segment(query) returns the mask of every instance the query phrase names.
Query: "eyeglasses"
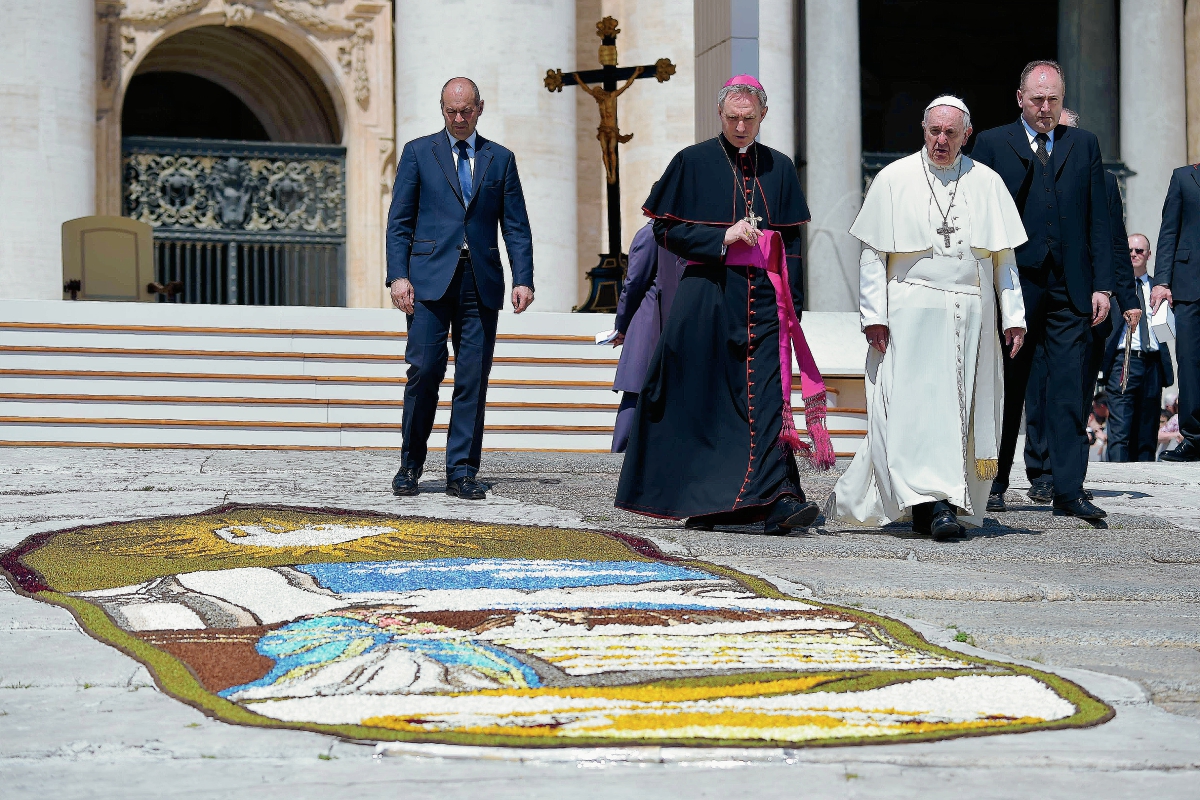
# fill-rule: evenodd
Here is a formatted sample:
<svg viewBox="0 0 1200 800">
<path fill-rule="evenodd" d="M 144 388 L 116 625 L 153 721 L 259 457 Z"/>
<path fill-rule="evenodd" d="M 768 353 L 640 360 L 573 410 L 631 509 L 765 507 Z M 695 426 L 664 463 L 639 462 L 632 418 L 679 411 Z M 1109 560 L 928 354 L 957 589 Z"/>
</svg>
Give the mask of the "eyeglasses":
<svg viewBox="0 0 1200 800">
<path fill-rule="evenodd" d="M 1130 254 L 1146 255 L 1147 250 L 1142 248 L 1130 248 Z"/>
</svg>

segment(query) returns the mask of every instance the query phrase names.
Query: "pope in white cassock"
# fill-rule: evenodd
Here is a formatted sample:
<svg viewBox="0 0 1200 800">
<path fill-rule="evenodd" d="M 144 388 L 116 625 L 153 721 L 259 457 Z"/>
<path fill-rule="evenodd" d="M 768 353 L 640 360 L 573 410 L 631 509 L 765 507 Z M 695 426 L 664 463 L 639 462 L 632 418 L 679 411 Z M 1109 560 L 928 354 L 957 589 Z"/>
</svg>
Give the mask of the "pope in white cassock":
<svg viewBox="0 0 1200 800">
<path fill-rule="evenodd" d="M 941 539 L 962 534 L 961 522 L 981 526 L 991 480 L 996 473 L 1003 405 L 1002 355 L 997 330 L 997 298 L 1004 339 L 1014 355 L 1023 342 L 1026 319 L 1013 249 L 1027 240 L 1021 216 L 999 175 L 959 152 L 971 132 L 969 111 L 961 99 L 943 95 L 927 106 L 923 123 L 925 148 L 885 167 L 872 183 L 850 232 L 863 243 L 860 265 L 860 310 L 862 327 L 870 344 L 866 363 L 867 437 L 847 470 L 837 483 L 825 515 L 850 524 L 879 526 L 911 517 L 914 530 Z"/>
</svg>

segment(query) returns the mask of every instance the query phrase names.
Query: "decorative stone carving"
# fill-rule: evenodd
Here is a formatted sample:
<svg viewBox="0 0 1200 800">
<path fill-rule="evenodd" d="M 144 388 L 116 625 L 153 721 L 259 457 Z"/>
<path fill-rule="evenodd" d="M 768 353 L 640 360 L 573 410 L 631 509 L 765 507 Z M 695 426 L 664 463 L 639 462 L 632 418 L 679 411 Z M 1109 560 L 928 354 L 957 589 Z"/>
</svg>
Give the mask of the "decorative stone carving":
<svg viewBox="0 0 1200 800">
<path fill-rule="evenodd" d="M 134 139 L 124 159 L 125 186 L 124 215 L 166 230 L 197 233 L 248 232 L 291 234 L 345 235 L 345 203 L 344 166 L 338 148 L 330 148 L 331 154 L 308 153 L 292 157 L 269 146 L 240 148 L 237 152 L 219 152 L 219 148 L 195 147 L 189 153 L 186 141 L 165 142 L 146 139 L 143 144 Z"/>
<path fill-rule="evenodd" d="M 106 86 L 110 86 L 118 72 L 117 40 L 119 23 L 123 3 L 105 0 L 97 4 L 97 18 L 102 28 L 101 32 L 102 40 L 100 51 L 101 60 L 99 73 L 101 82 Z"/>
<path fill-rule="evenodd" d="M 122 21 L 136 25 L 163 25 L 179 17 L 199 10 L 208 4 L 211 0 L 155 0 L 155 5 L 135 10 L 128 10 L 120 16 Z"/>
<path fill-rule="evenodd" d="M 229 26 L 246 24 L 254 14 L 254 9 L 247 5 L 240 3 L 233 3 L 227 2 L 225 8 L 225 25 Z"/>
<path fill-rule="evenodd" d="M 383 227 L 396 157 L 394 145 L 392 10 L 390 0 L 91 0 L 95 7 L 96 79 L 96 208 L 100 214 L 126 214 L 127 202 L 140 202 L 138 213 L 175 221 L 159 223 L 155 237 L 253 240 L 281 235 L 332 244 L 343 241 L 346 300 L 352 306 L 390 307 L 384 279 Z M 262 117 L 271 137 L 280 142 L 338 142 L 346 148 L 335 181 L 325 166 L 319 173 L 301 168 L 309 158 L 294 154 L 269 158 L 237 154 L 183 154 L 194 162 L 180 161 L 170 167 L 128 163 L 127 156 L 148 154 L 124 152 L 120 110 L 129 84 L 138 71 L 171 69 L 172 60 L 156 50 L 171 39 L 199 28 L 219 29 L 246 29 L 260 42 L 273 41 L 282 60 L 307 62 L 309 69 L 294 70 L 298 81 L 314 81 L 315 94 L 331 100 L 319 113 L 305 112 L 306 123 L 279 118 L 297 105 L 282 94 L 273 96 L 258 72 L 247 76 L 243 89 L 254 112 Z M 236 50 L 214 51 L 223 81 L 238 83 Z M 144 181 L 147 169 L 170 172 L 152 186 Z M 300 165 L 275 170 L 257 162 Z M 233 155 L 243 167 L 231 169 L 226 159 Z M 139 186 L 126 187 L 126 177 L 137 177 Z M 192 74 L 212 80 L 201 68 Z M 341 208 L 339 217 L 327 209 Z"/>
</svg>

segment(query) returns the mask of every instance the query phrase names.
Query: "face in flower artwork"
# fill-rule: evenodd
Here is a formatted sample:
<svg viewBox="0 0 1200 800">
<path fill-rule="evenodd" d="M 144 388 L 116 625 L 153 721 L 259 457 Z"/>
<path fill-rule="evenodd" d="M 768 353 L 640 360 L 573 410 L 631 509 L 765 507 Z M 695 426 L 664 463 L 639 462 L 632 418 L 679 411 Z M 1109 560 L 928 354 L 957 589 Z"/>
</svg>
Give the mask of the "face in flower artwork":
<svg viewBox="0 0 1200 800">
<path fill-rule="evenodd" d="M 166 691 L 232 723 L 303 728 L 363 739 L 528 746 L 604 744 L 789 745 L 898 741 L 1095 724 L 1112 715 L 1108 707 L 1062 678 L 934 647 L 895 620 L 785 596 L 761 580 L 708 564 L 669 559 L 646 540 L 591 531 L 389 517 L 373 514 L 230 505 L 192 516 L 117 523 L 35 536 L 5 556 L 3 566 L 24 593 L 71 608 L 88 632 L 146 663 Z"/>
</svg>

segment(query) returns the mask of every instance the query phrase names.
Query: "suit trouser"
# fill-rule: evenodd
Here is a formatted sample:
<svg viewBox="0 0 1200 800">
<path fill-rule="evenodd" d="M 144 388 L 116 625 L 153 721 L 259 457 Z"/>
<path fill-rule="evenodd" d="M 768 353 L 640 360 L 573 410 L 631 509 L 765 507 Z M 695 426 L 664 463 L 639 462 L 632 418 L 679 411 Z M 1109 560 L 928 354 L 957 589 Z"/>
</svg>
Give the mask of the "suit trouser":
<svg viewBox="0 0 1200 800">
<path fill-rule="evenodd" d="M 1178 396 L 1179 404 L 1178 415 L 1180 431 L 1185 441 L 1200 450 L 1200 301 L 1186 302 L 1176 301 L 1173 309 L 1176 322 L 1176 354 L 1178 366 Z"/>
<path fill-rule="evenodd" d="M 1040 414 L 1045 409 L 1045 392 L 1043 386 L 1038 404 L 1033 407 L 1036 417 L 1030 421 L 1030 405 L 1024 407 L 1027 423 L 1024 456 L 1027 467 L 1027 472 L 1037 474 L 1041 480 L 1052 482 L 1053 469 L 1051 464 L 1045 423 Z M 1096 391 L 1096 377 L 1100 371 L 1104 357 L 1107 335 L 1105 331 L 1108 325 L 1092 326 L 1091 342 L 1087 357 L 1088 367 L 1082 393 L 1082 417 L 1086 422 L 1093 408 Z M 1016 434 L 1015 429 L 1006 456 L 1001 455 L 1010 470 L 1014 455 Z"/>
<path fill-rule="evenodd" d="M 1071 307 L 1065 282 L 1048 269 L 1031 270 L 1021 269 L 1020 276 L 1026 310 L 1028 331 L 1025 343 L 1015 359 L 1004 356 L 1005 404 L 997 478 L 993 481 L 992 492 L 1007 491 L 1023 405 L 1026 412 L 1026 473 L 1032 482 L 1048 472 L 1053 476 L 1055 500 L 1066 502 L 1083 497 L 1082 486 L 1087 467 L 1088 447 L 1082 401 L 1090 367 L 1092 343 L 1090 315 L 1081 315 Z M 1042 452 L 1049 453 L 1049 464 L 1045 463 Z"/>
<path fill-rule="evenodd" d="M 464 256 L 459 262 L 455 275 L 443 297 L 435 301 L 417 301 L 413 315 L 408 315 L 408 331 L 405 358 L 409 366 L 404 394 L 402 466 L 423 469 L 428 450 L 427 443 L 434 424 L 439 388 L 445 375 L 448 360 L 447 337 L 452 340 L 455 358 L 454 387 L 445 458 L 448 481 L 476 475 L 480 466 L 487 388 L 496 337 L 498 311 L 483 306 L 479 299 L 470 259 Z"/>
<path fill-rule="evenodd" d="M 1126 391 L 1121 393 L 1122 364 L 1114 364 L 1107 386 L 1109 413 L 1107 454 L 1109 462 L 1154 461 L 1158 444 L 1157 437 L 1160 421 L 1162 382 L 1162 368 L 1158 355 L 1142 357 L 1131 353 Z M 1123 363 L 1123 349 L 1116 356 Z"/>
</svg>

